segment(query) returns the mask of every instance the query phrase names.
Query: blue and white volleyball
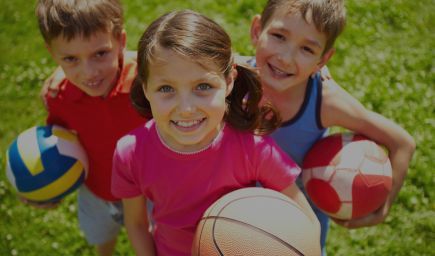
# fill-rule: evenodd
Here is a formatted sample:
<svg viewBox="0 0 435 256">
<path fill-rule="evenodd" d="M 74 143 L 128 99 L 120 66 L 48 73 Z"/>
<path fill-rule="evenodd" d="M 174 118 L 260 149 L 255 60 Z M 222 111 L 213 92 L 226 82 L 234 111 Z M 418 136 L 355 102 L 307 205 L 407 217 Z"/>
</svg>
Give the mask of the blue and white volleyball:
<svg viewBox="0 0 435 256">
<path fill-rule="evenodd" d="M 57 125 L 49 125 L 45 126 L 36 126 L 22 132 L 9 147 L 6 154 L 6 174 L 9 181 L 17 191 L 19 195 L 33 202 L 54 202 L 61 199 L 78 188 L 85 180 L 88 168 L 88 161 L 87 156 L 76 135 L 70 131 Z"/>
</svg>

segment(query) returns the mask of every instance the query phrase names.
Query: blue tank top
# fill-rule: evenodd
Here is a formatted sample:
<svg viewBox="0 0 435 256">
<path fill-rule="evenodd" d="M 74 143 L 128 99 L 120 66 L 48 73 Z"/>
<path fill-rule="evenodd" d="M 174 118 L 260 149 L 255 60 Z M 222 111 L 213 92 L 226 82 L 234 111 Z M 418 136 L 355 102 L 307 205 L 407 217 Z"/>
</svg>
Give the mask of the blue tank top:
<svg viewBox="0 0 435 256">
<path fill-rule="evenodd" d="M 316 72 L 314 78 L 310 77 L 307 86 L 304 100 L 297 114 L 290 120 L 286 121 L 281 124 L 281 127 L 271 134 L 275 141 L 286 153 L 290 155 L 299 166 L 302 166 L 303 160 L 306 154 L 316 141 L 324 137 L 328 134 L 329 129 L 325 128 L 321 125 L 320 112 L 322 97 L 322 84 L 320 74 Z M 255 58 L 251 58 L 245 61 L 251 66 L 256 67 L 256 62 Z"/>
<path fill-rule="evenodd" d="M 320 109 L 322 97 L 322 84 L 319 73 L 312 78 L 310 76 L 307 86 L 304 100 L 297 114 L 290 120 L 283 122 L 280 128 L 270 135 L 275 139 L 276 143 L 288 154 L 290 155 L 297 164 L 301 166 L 305 155 L 315 142 L 322 138 L 327 134 L 328 130 L 321 125 L 320 113 Z"/>
</svg>

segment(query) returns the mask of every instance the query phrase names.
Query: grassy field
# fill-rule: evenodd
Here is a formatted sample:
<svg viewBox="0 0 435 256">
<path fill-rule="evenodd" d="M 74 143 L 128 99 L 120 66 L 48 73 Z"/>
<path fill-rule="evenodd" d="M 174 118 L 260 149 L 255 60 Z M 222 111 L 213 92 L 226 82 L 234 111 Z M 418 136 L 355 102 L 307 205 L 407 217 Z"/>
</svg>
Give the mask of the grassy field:
<svg viewBox="0 0 435 256">
<path fill-rule="evenodd" d="M 348 26 L 336 45 L 337 53 L 328 66 L 335 79 L 369 108 L 382 114 L 400 124 L 412 134 L 418 145 L 405 183 L 397 200 L 385 222 L 377 227 L 348 230 L 333 224 L 328 238 L 327 249 L 329 255 L 435 255 L 435 218 L 434 185 L 435 177 L 433 171 L 435 124 L 435 99 L 434 95 L 435 75 L 435 3 L 431 0 L 410 1 L 406 0 L 347 0 L 346 4 L 348 11 Z M 38 97 L 41 84 L 54 68 L 38 32 L 34 15 L 34 0 L 0 1 L 0 163 L 0 255 L 94 255 L 93 249 L 85 243 L 77 225 L 75 196 L 69 196 L 58 209 L 50 211 L 38 210 L 25 206 L 18 201 L 4 174 L 5 159 L 4 152 L 18 133 L 31 126 L 43 124 L 46 113 Z M 233 38 L 235 50 L 244 55 L 253 55 L 254 51 L 249 41 L 249 25 L 251 17 L 260 11 L 266 0 L 187 0 L 156 1 L 124 0 L 128 46 L 132 50 L 136 49 L 136 43 L 147 24 L 165 12 L 177 9 L 191 8 L 210 16 L 224 27 Z M 124 232 L 117 246 L 117 255 L 133 255 Z"/>
</svg>

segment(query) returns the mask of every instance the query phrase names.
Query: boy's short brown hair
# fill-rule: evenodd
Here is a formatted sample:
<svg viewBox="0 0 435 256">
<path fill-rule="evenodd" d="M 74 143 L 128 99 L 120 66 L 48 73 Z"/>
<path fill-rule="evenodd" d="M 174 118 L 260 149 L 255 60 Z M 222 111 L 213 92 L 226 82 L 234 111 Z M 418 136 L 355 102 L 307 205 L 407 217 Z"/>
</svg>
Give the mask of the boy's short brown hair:
<svg viewBox="0 0 435 256">
<path fill-rule="evenodd" d="M 293 13 L 299 11 L 305 20 L 311 19 L 319 32 L 325 33 L 327 40 L 324 52 L 332 48 L 336 39 L 344 29 L 346 21 L 346 11 L 344 5 L 344 0 L 269 0 L 263 10 L 261 18 L 261 26 L 264 28 L 272 18 L 274 14 L 278 11 L 289 13 Z"/>
<path fill-rule="evenodd" d="M 39 0 L 36 9 L 36 14 L 41 34 L 48 45 L 55 37 L 62 36 L 68 40 L 70 40 L 77 36 L 82 36 L 88 38 L 97 32 L 111 32 L 117 38 L 121 37 L 123 26 L 123 10 L 119 0 Z"/>
</svg>

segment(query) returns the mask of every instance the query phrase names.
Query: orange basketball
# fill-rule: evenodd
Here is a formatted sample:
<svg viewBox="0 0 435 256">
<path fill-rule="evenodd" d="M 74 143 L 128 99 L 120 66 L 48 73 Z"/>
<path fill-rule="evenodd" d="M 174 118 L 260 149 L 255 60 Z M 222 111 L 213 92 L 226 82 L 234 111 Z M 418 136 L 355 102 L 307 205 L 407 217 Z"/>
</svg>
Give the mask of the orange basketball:
<svg viewBox="0 0 435 256">
<path fill-rule="evenodd" d="M 301 255 L 320 255 L 320 226 L 317 219 L 313 219 L 295 202 L 284 195 L 273 190 L 261 188 L 244 188 L 225 195 L 208 208 L 201 219 L 197 227 L 192 249 L 192 256 L 237 255 L 266 255 L 270 256 Z"/>
</svg>

